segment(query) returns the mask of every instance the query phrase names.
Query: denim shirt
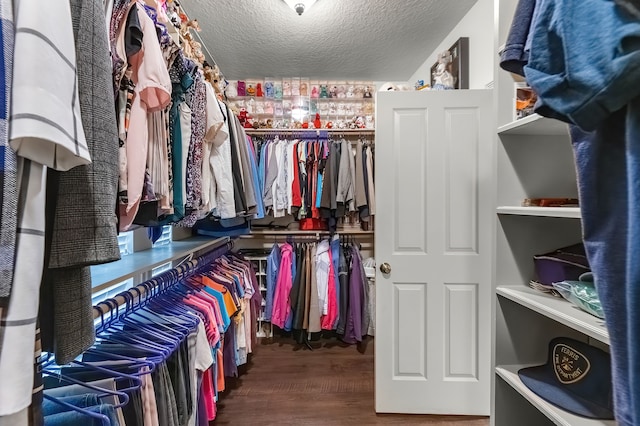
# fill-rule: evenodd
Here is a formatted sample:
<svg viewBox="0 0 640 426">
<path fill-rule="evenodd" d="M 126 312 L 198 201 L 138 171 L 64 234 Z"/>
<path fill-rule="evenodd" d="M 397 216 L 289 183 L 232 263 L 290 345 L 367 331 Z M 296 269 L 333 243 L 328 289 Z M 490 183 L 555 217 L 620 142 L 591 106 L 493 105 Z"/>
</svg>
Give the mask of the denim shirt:
<svg viewBox="0 0 640 426">
<path fill-rule="evenodd" d="M 536 6 L 536 18 L 531 36 L 531 50 L 528 65 L 524 68 L 527 80 L 539 97 L 536 110 L 539 114 L 575 124 L 585 131 L 595 130 L 602 121 L 640 95 L 640 85 L 637 78 L 640 73 L 640 21 L 630 13 L 613 1 L 597 0 L 541 0 Z"/>
<path fill-rule="evenodd" d="M 267 258 L 267 267 L 266 284 L 267 288 L 266 295 L 265 316 L 264 321 L 271 321 L 272 315 L 274 294 L 276 286 L 277 277 L 281 259 L 281 252 L 278 244 L 274 244 L 271 252 Z"/>
</svg>

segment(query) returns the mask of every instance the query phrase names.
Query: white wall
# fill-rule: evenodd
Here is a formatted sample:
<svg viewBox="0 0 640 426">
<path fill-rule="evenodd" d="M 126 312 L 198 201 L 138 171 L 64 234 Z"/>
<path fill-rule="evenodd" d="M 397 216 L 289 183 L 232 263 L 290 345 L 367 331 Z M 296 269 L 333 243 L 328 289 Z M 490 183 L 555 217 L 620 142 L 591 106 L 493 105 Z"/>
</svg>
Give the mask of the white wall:
<svg viewBox="0 0 640 426">
<path fill-rule="evenodd" d="M 494 23 L 493 0 L 479 0 L 475 4 L 451 32 L 410 78 L 408 83 L 412 86 L 417 80 L 421 79 L 428 83 L 430 79 L 430 68 L 436 62 L 438 52 L 446 50 L 460 37 L 469 37 L 469 89 L 484 89 L 493 79 L 493 69 L 497 54 L 494 50 Z"/>
</svg>

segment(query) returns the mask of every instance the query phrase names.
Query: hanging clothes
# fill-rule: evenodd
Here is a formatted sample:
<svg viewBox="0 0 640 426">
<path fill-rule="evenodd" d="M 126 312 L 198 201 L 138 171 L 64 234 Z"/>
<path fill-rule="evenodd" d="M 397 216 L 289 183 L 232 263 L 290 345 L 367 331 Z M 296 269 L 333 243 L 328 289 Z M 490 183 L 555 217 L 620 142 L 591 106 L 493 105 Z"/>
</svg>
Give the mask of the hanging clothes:
<svg viewBox="0 0 640 426">
<path fill-rule="evenodd" d="M 52 201 L 47 203 L 47 217 L 53 217 L 50 232 L 51 245 L 41 292 L 40 316 L 43 350 L 55 353 L 59 363 L 69 362 L 92 344 L 94 340 L 93 315 L 86 307 L 91 305 L 91 278 L 88 266 L 110 262 L 120 258 L 117 236 L 117 218 L 113 207 L 117 202 L 118 162 L 118 142 L 116 121 L 113 112 L 115 108 L 111 84 L 111 64 L 108 60 L 108 43 L 101 14 L 103 7 L 101 0 L 84 1 L 74 0 L 70 3 L 76 50 L 78 77 L 78 88 L 82 123 L 92 161 L 89 165 L 79 166 L 65 172 L 49 171 L 47 193 Z M 96 125 L 96 117 L 100 117 L 100 126 Z M 93 34 L 90 38 L 78 34 Z M 59 173 L 55 180 L 52 173 Z"/>
<path fill-rule="evenodd" d="M 148 121 L 150 113 L 164 109 L 171 102 L 171 80 L 164 62 L 160 45 L 153 20 L 148 16 L 144 9 L 134 4 L 131 10 L 136 10 L 143 34 L 142 42 L 144 50 L 135 55 L 129 65 L 131 70 L 131 79 L 135 86 L 126 144 L 127 170 L 127 196 L 126 203 L 121 202 L 119 206 L 120 230 L 125 231 L 129 229 L 138 211 L 143 191 L 149 143 Z M 120 51 L 120 57 L 126 56 Z M 117 45 L 122 50 L 122 44 Z"/>
<path fill-rule="evenodd" d="M 264 319 L 286 331 L 294 330 L 293 336 L 300 343 L 305 342 L 309 333 L 318 333 L 322 331 L 334 332 L 347 343 L 358 343 L 367 335 L 371 319 L 369 299 L 369 291 L 359 250 L 354 244 L 341 244 L 338 236 L 330 240 L 324 240 L 317 243 L 275 244 L 267 258 L 267 301 Z M 273 291 L 271 285 L 276 268 L 279 274 Z M 275 295 L 273 305 L 268 301 L 272 290 Z M 279 253 L 283 254 L 278 266 L 277 262 Z"/>
<path fill-rule="evenodd" d="M 278 275 L 273 304 L 272 323 L 284 330 L 287 317 L 291 309 L 289 298 L 289 294 L 293 285 L 292 278 L 293 248 L 290 244 L 285 243 L 280 247 L 281 253 L 281 262 L 278 271 Z"/>
</svg>

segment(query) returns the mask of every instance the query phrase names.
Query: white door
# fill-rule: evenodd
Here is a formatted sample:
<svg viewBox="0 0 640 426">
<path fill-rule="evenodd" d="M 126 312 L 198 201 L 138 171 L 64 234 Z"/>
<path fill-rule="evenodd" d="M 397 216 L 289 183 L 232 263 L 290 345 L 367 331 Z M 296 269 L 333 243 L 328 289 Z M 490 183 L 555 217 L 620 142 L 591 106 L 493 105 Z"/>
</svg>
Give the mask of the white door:
<svg viewBox="0 0 640 426">
<path fill-rule="evenodd" d="M 492 196 L 492 95 L 490 90 L 454 90 L 427 92 L 378 92 L 377 103 L 376 161 L 375 176 L 377 205 L 376 210 L 375 255 L 378 267 L 376 282 L 376 327 L 375 352 L 376 412 L 489 415 L 490 399 L 492 235 L 494 211 Z M 392 268 L 389 274 L 380 272 L 385 261 Z"/>
</svg>

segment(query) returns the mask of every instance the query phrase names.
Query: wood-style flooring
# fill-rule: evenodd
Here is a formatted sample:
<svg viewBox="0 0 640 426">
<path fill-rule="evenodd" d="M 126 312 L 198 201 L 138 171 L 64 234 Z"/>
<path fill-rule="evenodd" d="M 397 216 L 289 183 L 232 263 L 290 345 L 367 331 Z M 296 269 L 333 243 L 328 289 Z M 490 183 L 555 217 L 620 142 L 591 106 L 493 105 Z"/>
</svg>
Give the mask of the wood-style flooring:
<svg viewBox="0 0 640 426">
<path fill-rule="evenodd" d="M 303 349 L 288 338 L 278 338 L 273 340 L 265 339 L 256 347 L 248 364 L 242 368 L 240 378 L 227 381 L 227 389 L 222 395 L 218 404 L 218 417 L 211 425 L 254 425 L 258 426 L 277 425 L 313 426 L 320 425 L 397 425 L 485 426 L 489 424 L 488 418 L 480 417 L 450 416 L 376 415 L 374 407 L 374 373 L 373 340 L 369 340 L 358 348 L 326 340 L 314 344 L 316 350 Z"/>
</svg>

